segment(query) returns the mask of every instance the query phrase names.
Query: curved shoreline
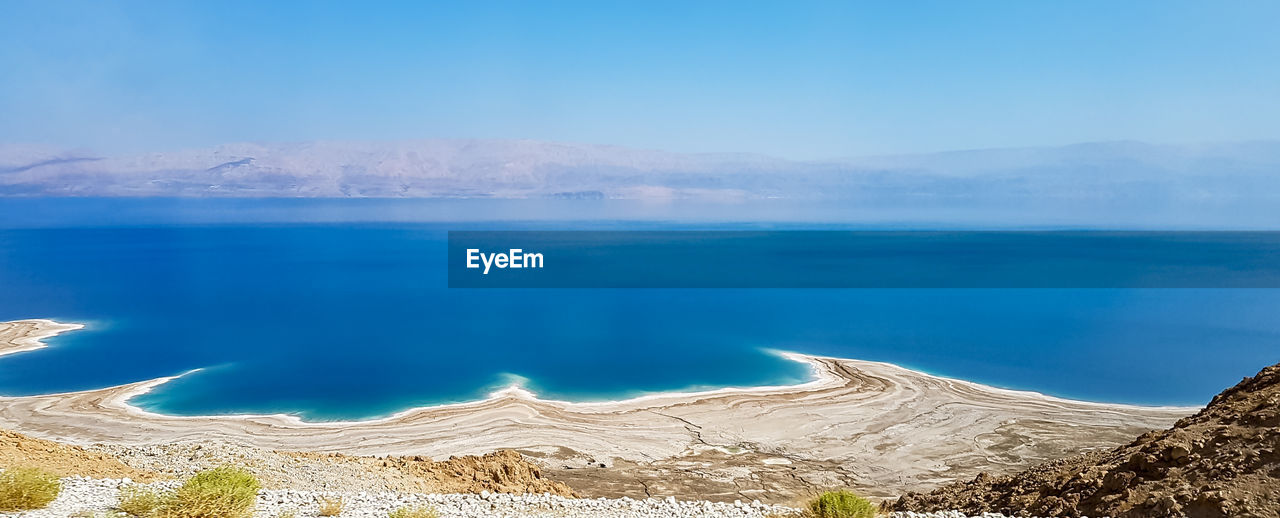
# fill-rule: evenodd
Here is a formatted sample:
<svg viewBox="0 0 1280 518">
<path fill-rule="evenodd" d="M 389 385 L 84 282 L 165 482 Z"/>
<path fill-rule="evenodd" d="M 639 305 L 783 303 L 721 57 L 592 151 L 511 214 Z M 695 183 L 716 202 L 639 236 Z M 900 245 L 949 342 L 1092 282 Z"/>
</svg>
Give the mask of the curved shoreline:
<svg viewBox="0 0 1280 518">
<path fill-rule="evenodd" d="M 129 403 L 133 398 L 145 394 L 166 383 L 204 370 L 197 368 L 175 375 L 86 391 L 46 394 L 40 396 L 56 396 L 98 392 L 131 387 L 113 397 L 110 403 L 137 415 L 179 419 L 275 419 L 292 420 L 297 425 L 344 425 L 367 424 L 392 421 L 416 413 L 440 409 L 461 408 L 507 398 L 523 399 L 549 404 L 584 408 L 597 407 L 611 408 L 650 404 L 658 406 L 680 400 L 692 400 L 738 394 L 762 394 L 816 390 L 841 384 L 841 378 L 825 367 L 820 360 L 839 361 L 854 361 L 899 369 L 953 383 L 966 384 L 992 391 L 1002 391 L 1009 394 L 1074 404 L 1123 409 L 1127 408 L 1194 412 L 1198 407 L 1132 405 L 1068 399 L 1027 390 L 1006 389 L 960 379 L 938 376 L 888 363 L 817 356 L 771 349 L 769 352 L 788 360 L 806 364 L 810 369 L 811 380 L 795 384 L 734 387 L 684 391 L 677 390 L 653 393 L 617 400 L 589 401 L 573 401 L 541 398 L 535 393 L 515 383 L 489 393 L 485 398 L 477 400 L 410 407 L 385 416 L 364 419 L 309 421 L 296 414 L 282 413 L 246 413 L 203 415 L 168 414 L 157 412 Z M 47 319 L 27 319 L 0 323 L 0 356 L 48 347 L 43 340 L 67 331 L 83 329 L 86 325 L 77 323 L 61 323 Z M 6 339 L 6 326 L 16 328 L 18 337 Z M 26 332 L 22 331 L 23 326 L 28 326 Z"/>
<path fill-rule="evenodd" d="M 39 437 L 81 443 L 146 444 L 225 440 L 263 448 L 374 455 L 419 455 L 440 458 L 514 448 L 559 466 L 631 463 L 658 465 L 706 464 L 713 472 L 726 456 L 765 469 L 799 470 L 815 480 L 889 491 L 923 487 L 983 471 L 1005 471 L 1084 449 L 1116 446 L 1145 431 L 1166 427 L 1197 409 L 1184 407 L 1149 407 L 1076 401 L 928 375 L 886 363 L 782 353 L 786 358 L 807 363 L 814 369 L 814 379 L 797 385 L 716 389 L 707 391 L 649 394 L 619 401 L 572 402 L 540 399 L 533 393 L 515 386 L 495 391 L 484 400 L 408 409 L 386 417 L 356 421 L 305 421 L 294 415 L 175 416 L 150 412 L 127 403 L 130 399 L 177 377 L 172 376 L 95 390 L 35 396 L 0 397 L 0 426 Z M 30 348 L 33 336 L 50 337 L 49 321 L 27 321 L 29 333 L 16 341 Z M 63 323 L 58 332 L 78 328 Z"/>
<path fill-rule="evenodd" d="M 82 329 L 86 325 L 77 323 L 62 323 L 47 319 L 26 319 L 16 321 L 0 322 L 0 357 L 7 355 L 41 349 L 49 346 L 42 341 L 66 331 Z"/>
<path fill-rule="evenodd" d="M 820 356 L 788 351 L 770 349 L 766 351 L 788 360 L 804 364 L 810 368 L 810 379 L 800 383 L 786 385 L 736 386 L 699 390 L 676 390 L 648 393 L 623 399 L 609 400 L 577 401 L 541 398 L 517 382 L 490 392 L 484 399 L 410 407 L 385 416 L 360 419 L 309 421 L 296 414 L 284 413 L 245 413 L 202 415 L 167 414 L 146 409 L 127 402 L 135 397 L 145 394 L 166 383 L 205 369 L 195 368 L 176 375 L 159 377 L 143 381 L 85 391 L 45 394 L 40 396 L 54 396 L 103 391 L 126 387 L 133 387 L 115 398 L 121 404 L 137 414 L 156 417 L 197 419 L 206 418 L 271 418 L 296 420 L 299 425 L 315 424 L 336 425 L 391 421 L 416 412 L 467 406 L 509 397 L 560 405 L 582 407 L 600 406 L 605 407 L 650 404 L 659 405 L 668 400 L 696 399 L 735 394 L 793 392 L 819 389 L 842 381 L 818 360 L 855 361 L 865 364 L 877 364 L 953 383 L 966 384 L 992 391 L 1000 391 L 1013 395 L 1081 405 L 1095 405 L 1100 407 L 1163 410 L 1192 413 L 1200 407 L 1169 405 L 1143 405 L 1087 401 L 1054 396 L 1034 391 L 997 387 L 962 379 L 936 375 L 886 362 Z M 47 319 L 26 319 L 0 323 L 0 356 L 48 347 L 43 340 L 68 331 L 83 329 L 86 325 L 78 323 L 62 323 Z M 6 337 L 6 327 L 17 329 L 18 338 Z M 22 332 L 22 326 L 28 326 L 29 331 Z"/>
</svg>

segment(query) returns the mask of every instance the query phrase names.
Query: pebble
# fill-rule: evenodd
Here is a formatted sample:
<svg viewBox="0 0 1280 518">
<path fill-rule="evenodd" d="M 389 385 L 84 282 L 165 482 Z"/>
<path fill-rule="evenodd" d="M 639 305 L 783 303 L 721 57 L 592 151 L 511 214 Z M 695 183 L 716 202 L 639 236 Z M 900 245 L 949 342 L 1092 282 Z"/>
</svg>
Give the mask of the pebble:
<svg viewBox="0 0 1280 518">
<path fill-rule="evenodd" d="M 681 501 L 671 497 L 664 499 L 578 499 L 546 494 L 519 495 L 484 492 L 480 494 L 430 494 L 358 491 L 317 491 L 287 490 L 260 490 L 254 518 L 273 518 L 292 512 L 298 518 L 317 517 L 319 499 L 342 499 L 344 507 L 339 518 L 386 518 L 391 511 L 401 507 L 434 507 L 442 518 L 511 518 L 539 517 L 580 518 L 757 518 L 798 515 L 799 509 L 753 502 L 746 506 L 740 501 L 732 504 L 701 501 Z M 133 485 L 124 479 L 62 478 L 62 491 L 57 499 L 44 509 L 15 514 L 0 513 L 1 518 L 64 518 L 109 512 L 116 504 L 120 488 Z M 176 488 L 179 482 L 168 481 L 140 485 L 162 490 Z"/>
</svg>

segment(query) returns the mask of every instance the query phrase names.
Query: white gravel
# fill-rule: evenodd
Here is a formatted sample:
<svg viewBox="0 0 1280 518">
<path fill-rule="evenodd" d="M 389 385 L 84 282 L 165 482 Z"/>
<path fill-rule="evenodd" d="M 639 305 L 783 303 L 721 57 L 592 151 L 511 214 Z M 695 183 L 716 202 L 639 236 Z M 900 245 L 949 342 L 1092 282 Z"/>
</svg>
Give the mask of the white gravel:
<svg viewBox="0 0 1280 518">
<path fill-rule="evenodd" d="M 699 500 L 680 501 L 670 497 L 663 499 L 579 499 L 550 495 L 516 495 L 496 493 L 466 494 L 426 494 L 377 491 L 314 491 L 286 489 L 260 491 L 254 518 L 276 518 L 291 512 L 298 518 L 317 517 L 320 499 L 341 499 L 344 505 L 340 518 L 386 518 L 391 511 L 401 507 L 428 507 L 436 509 L 442 518 L 631 518 L 754 518 L 800 516 L 800 510 L 790 507 L 750 502 L 719 503 Z M 181 482 L 170 481 L 147 484 L 136 484 L 128 479 L 96 479 L 84 477 L 62 478 L 62 490 L 58 498 L 45 509 L 18 513 L 0 513 L 0 518 L 31 518 L 108 517 L 117 504 L 120 489 L 134 484 L 164 491 L 176 488 Z M 972 516 L 956 511 L 926 513 L 900 512 L 890 514 L 888 518 L 1012 518 L 996 513 L 987 513 Z"/>
<path fill-rule="evenodd" d="M 400 507 L 432 507 L 439 511 L 441 518 L 495 518 L 512 517 L 603 518 L 607 517 L 668 518 L 672 517 L 703 518 L 760 518 L 771 515 L 785 516 L 797 513 L 796 509 L 753 502 L 717 503 L 702 501 L 679 501 L 673 498 L 636 500 L 631 498 L 609 499 L 572 499 L 553 495 L 467 494 L 410 494 L 404 493 L 283 490 L 262 490 L 259 494 L 255 518 L 273 518 L 292 511 L 299 518 L 317 517 L 319 499 L 342 498 L 344 505 L 341 517 L 386 518 L 389 512 Z M 108 512 L 116 505 L 120 488 L 134 484 L 127 479 L 95 479 L 80 477 L 62 478 L 63 489 L 58 498 L 45 509 L 16 514 L 0 513 L 0 517 L 45 518 L 62 518 Z M 176 488 L 178 482 L 143 484 L 156 489 Z"/>
</svg>

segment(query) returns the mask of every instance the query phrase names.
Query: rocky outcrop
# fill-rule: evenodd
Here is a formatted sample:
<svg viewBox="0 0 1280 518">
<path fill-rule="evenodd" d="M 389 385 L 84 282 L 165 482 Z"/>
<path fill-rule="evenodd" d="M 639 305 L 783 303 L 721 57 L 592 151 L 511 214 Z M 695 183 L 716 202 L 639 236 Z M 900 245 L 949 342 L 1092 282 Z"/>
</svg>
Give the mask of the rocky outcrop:
<svg viewBox="0 0 1280 518">
<path fill-rule="evenodd" d="M 548 493 L 561 496 L 574 497 L 578 496 L 566 484 L 544 477 L 541 468 L 513 450 L 500 450 L 485 455 L 456 457 L 443 461 L 436 461 L 420 456 L 357 457 L 338 454 L 280 453 L 287 456 L 316 459 L 334 463 L 352 463 L 364 466 L 369 471 L 382 474 L 386 478 L 410 482 L 403 490 L 432 493 L 480 493 L 484 491 L 497 493 L 536 494 Z"/>
<path fill-rule="evenodd" d="M 971 481 L 949 485 L 927 494 L 908 493 L 890 505 L 896 511 L 960 510 L 972 514 L 987 512 L 1042 516 L 1104 516 L 1142 518 L 1184 516 L 1196 518 L 1237 516 L 1280 517 L 1280 365 L 1274 365 L 1218 395 L 1201 412 L 1179 421 L 1169 430 L 1146 433 L 1129 444 L 1110 451 L 1090 453 L 1044 464 L 1012 476 L 979 475 Z"/>
</svg>

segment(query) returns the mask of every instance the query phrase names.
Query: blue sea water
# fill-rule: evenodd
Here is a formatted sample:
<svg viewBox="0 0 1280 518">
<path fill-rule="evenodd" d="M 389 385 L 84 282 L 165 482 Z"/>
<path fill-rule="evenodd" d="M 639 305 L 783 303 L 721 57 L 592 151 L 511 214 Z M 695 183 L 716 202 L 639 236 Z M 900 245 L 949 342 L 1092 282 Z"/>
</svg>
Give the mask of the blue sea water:
<svg viewBox="0 0 1280 518">
<path fill-rule="evenodd" d="M 198 370 L 133 401 L 145 408 L 173 414 L 292 413 L 315 420 L 371 418 L 416 406 L 477 399 L 515 381 L 544 397 L 574 400 L 614 399 L 657 391 L 802 382 L 809 375 L 805 367 L 767 352 L 785 350 L 891 362 L 946 376 L 1088 400 L 1153 404 L 1204 404 L 1214 393 L 1280 358 L 1280 289 L 1227 289 L 448 289 L 445 252 L 447 230 L 483 228 L 680 228 L 681 222 L 551 221 L 419 221 L 432 218 L 360 216 L 356 221 L 294 220 L 256 213 L 242 218 L 203 208 L 199 218 L 166 206 L 143 217 L 125 217 L 90 200 L 69 216 L 33 221 L 28 214 L 46 205 L 31 201 L 0 206 L 0 320 L 41 317 L 89 325 L 50 340 L 51 347 L 0 358 L 0 395 L 25 395 L 97 388 Z M 716 228 L 777 228 L 769 221 L 746 221 Z M 848 225 L 836 221 L 800 224 L 802 228 Z"/>
</svg>

